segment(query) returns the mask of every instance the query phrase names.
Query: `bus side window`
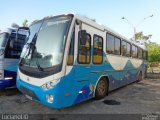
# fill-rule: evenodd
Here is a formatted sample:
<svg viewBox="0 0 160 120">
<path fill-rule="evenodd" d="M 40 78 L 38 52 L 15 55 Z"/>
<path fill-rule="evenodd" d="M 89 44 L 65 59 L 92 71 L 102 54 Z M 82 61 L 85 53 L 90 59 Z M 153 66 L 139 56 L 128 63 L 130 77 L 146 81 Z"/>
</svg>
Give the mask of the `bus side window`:
<svg viewBox="0 0 160 120">
<path fill-rule="evenodd" d="M 132 56 L 133 58 L 137 58 L 138 52 L 137 51 L 137 47 L 134 45 L 132 45 Z"/>
<path fill-rule="evenodd" d="M 127 44 L 127 51 L 126 55 L 127 57 L 131 57 L 131 44 L 127 42 L 126 46 Z"/>
<path fill-rule="evenodd" d="M 144 51 L 143 49 L 143 59 L 146 60 L 147 60 L 147 51 Z"/>
<path fill-rule="evenodd" d="M 68 56 L 67 66 L 68 65 L 73 65 L 74 63 L 74 44 L 75 36 L 75 32 L 73 32 L 71 40 L 70 45 Z"/>
<path fill-rule="evenodd" d="M 121 40 L 119 38 L 115 37 L 115 41 L 114 50 L 114 54 L 116 55 L 120 55 L 121 53 L 121 48 L 120 50 L 121 44 Z"/>
<path fill-rule="evenodd" d="M 94 35 L 93 42 L 93 49 L 94 47 L 93 52 L 93 63 L 96 64 L 101 64 L 103 61 L 103 38 L 96 35 Z"/>
<path fill-rule="evenodd" d="M 86 44 L 84 45 L 80 45 L 80 41 L 78 41 L 78 63 L 83 64 L 89 64 L 90 63 L 91 49 L 91 37 L 88 33 L 86 39 Z"/>
<path fill-rule="evenodd" d="M 106 52 L 110 54 L 114 54 L 114 36 L 113 36 L 109 34 L 107 34 L 107 43 L 106 41 L 107 45 L 106 44 L 107 47 Z"/>
<path fill-rule="evenodd" d="M 138 58 L 141 59 L 143 58 L 143 52 L 141 48 L 138 48 Z"/>
<path fill-rule="evenodd" d="M 126 42 L 122 40 L 121 50 L 122 52 L 122 56 L 126 56 L 127 52 L 127 44 L 126 46 L 127 43 Z"/>
</svg>

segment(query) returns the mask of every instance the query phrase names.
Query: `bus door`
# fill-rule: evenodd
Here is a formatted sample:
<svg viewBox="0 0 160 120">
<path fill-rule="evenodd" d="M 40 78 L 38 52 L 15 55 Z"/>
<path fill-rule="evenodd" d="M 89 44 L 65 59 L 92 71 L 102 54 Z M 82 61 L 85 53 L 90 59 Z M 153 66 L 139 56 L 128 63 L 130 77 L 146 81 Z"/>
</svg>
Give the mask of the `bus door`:
<svg viewBox="0 0 160 120">
<path fill-rule="evenodd" d="M 87 85 L 88 85 L 89 81 L 92 76 L 91 75 L 91 62 L 92 64 L 91 57 L 91 51 L 92 35 L 91 31 L 92 28 L 87 25 L 83 23 L 82 23 L 81 27 L 76 27 L 76 31 L 75 31 L 77 35 L 77 37 L 80 39 L 77 39 L 77 51 L 76 68 L 77 68 L 75 72 L 75 77 L 77 81 L 78 82 L 79 82 L 80 87 Z M 85 43 L 81 43 L 81 38 L 79 38 L 81 30 L 86 30 L 86 41 Z"/>
<path fill-rule="evenodd" d="M 74 89 L 73 93 L 74 92 L 77 96 L 77 100 L 76 101 L 77 103 L 84 100 L 88 98 L 89 90 L 89 81 L 91 77 L 90 71 L 91 65 L 91 34 L 87 28 L 88 27 L 83 27 L 83 22 L 82 25 L 75 25 L 75 27 L 73 31 L 72 38 L 70 44 L 68 59 L 66 72 L 70 77 L 70 79 L 73 79 L 71 83 L 73 85 Z M 79 39 L 78 39 L 81 30 L 86 30 L 87 33 L 86 42 L 84 45 L 81 44 Z"/>
</svg>

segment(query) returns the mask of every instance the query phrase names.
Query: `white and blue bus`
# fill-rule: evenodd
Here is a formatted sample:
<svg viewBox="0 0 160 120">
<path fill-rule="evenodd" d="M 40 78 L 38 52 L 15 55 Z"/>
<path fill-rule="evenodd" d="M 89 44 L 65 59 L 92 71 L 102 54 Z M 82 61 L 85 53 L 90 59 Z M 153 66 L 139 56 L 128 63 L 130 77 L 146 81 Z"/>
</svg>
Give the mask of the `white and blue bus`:
<svg viewBox="0 0 160 120">
<path fill-rule="evenodd" d="M 30 35 L 27 43 L 23 49 L 20 62 L 19 64 L 17 80 L 17 88 L 27 97 L 32 100 L 37 101 L 47 106 L 55 108 L 61 108 L 73 105 L 92 98 L 100 99 L 104 97 L 111 91 L 127 84 L 143 79 L 145 75 L 147 67 L 147 49 L 139 46 L 135 43 L 131 41 L 110 29 L 106 27 L 102 26 L 91 20 L 85 17 L 79 15 L 71 14 L 66 14 L 45 18 L 37 22 L 33 23 L 30 27 Z"/>
<path fill-rule="evenodd" d="M 24 31 L 21 30 L 17 36 L 17 29 L 10 28 L 5 30 L 1 33 L 0 34 L 0 89 L 2 89 L 10 87 L 14 87 L 16 83 L 16 79 L 18 64 L 21 52 L 24 45 L 26 41 L 25 40 L 27 33 L 28 32 Z M 16 37 L 18 38 L 16 41 Z"/>
</svg>

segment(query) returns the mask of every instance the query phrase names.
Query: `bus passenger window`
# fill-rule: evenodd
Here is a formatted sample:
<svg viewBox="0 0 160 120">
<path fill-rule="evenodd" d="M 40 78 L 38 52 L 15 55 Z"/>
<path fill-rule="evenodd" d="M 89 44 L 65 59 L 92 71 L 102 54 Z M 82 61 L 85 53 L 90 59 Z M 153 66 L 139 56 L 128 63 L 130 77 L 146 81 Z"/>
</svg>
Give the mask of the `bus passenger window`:
<svg viewBox="0 0 160 120">
<path fill-rule="evenodd" d="M 67 65 L 73 65 L 74 63 L 74 43 L 75 37 L 75 33 L 74 31 L 71 39 L 69 51 L 68 58 Z"/>
<path fill-rule="evenodd" d="M 127 52 L 127 48 L 126 43 L 127 42 L 123 41 L 122 42 L 121 48 L 122 56 L 126 56 Z"/>
<path fill-rule="evenodd" d="M 106 41 L 107 45 L 106 44 L 107 48 L 107 50 L 106 48 L 107 53 L 112 54 L 114 54 L 114 36 L 113 36 L 109 34 L 107 34 L 107 43 Z"/>
<path fill-rule="evenodd" d="M 114 54 L 116 55 L 120 55 L 121 53 L 120 47 L 121 43 L 121 40 L 120 39 L 115 37 L 115 43 Z"/>
<path fill-rule="evenodd" d="M 103 38 L 96 35 L 94 35 L 93 42 L 93 63 L 96 64 L 101 64 L 103 61 Z"/>
<path fill-rule="evenodd" d="M 138 58 L 141 59 L 142 59 L 143 55 L 143 52 L 141 48 L 139 48 L 138 51 Z"/>
<path fill-rule="evenodd" d="M 125 44 L 127 45 L 127 51 L 126 55 L 127 57 L 131 57 L 131 44 L 129 43 Z"/>
<path fill-rule="evenodd" d="M 134 45 L 132 45 L 132 56 L 133 58 L 137 58 L 137 53 L 138 55 L 137 51 L 137 47 Z"/>
<path fill-rule="evenodd" d="M 147 60 L 147 51 L 143 51 L 143 59 L 146 60 Z"/>
<path fill-rule="evenodd" d="M 90 63 L 91 49 L 91 37 L 88 33 L 86 39 L 86 44 L 84 45 L 80 45 L 80 41 L 77 43 L 79 44 L 78 47 L 78 63 L 83 64 L 89 64 Z"/>
</svg>

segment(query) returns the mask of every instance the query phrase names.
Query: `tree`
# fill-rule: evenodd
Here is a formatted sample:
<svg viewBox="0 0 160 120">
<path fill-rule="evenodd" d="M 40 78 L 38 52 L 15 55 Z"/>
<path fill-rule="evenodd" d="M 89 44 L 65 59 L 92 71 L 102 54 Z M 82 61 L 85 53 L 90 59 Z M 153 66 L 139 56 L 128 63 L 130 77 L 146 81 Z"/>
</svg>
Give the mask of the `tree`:
<svg viewBox="0 0 160 120">
<path fill-rule="evenodd" d="M 147 43 L 148 53 L 149 66 L 151 69 L 153 74 L 153 68 L 156 67 L 156 69 L 159 65 L 160 59 L 160 46 L 158 44 L 154 43 L 149 43 L 148 45 Z"/>
<path fill-rule="evenodd" d="M 28 27 L 28 20 L 26 18 L 23 23 L 23 27 Z"/>
<path fill-rule="evenodd" d="M 150 35 L 144 35 L 143 32 L 139 32 L 135 34 L 135 37 L 136 41 L 140 41 L 145 40 L 143 41 L 147 41 L 152 37 L 151 33 Z"/>
<path fill-rule="evenodd" d="M 148 56 L 149 62 L 160 62 L 160 46 L 158 44 L 154 43 L 149 43 L 151 44 L 147 44 L 148 52 Z"/>
<path fill-rule="evenodd" d="M 141 40 L 143 36 L 143 32 L 139 32 L 135 34 L 135 37 L 136 41 Z"/>
</svg>

